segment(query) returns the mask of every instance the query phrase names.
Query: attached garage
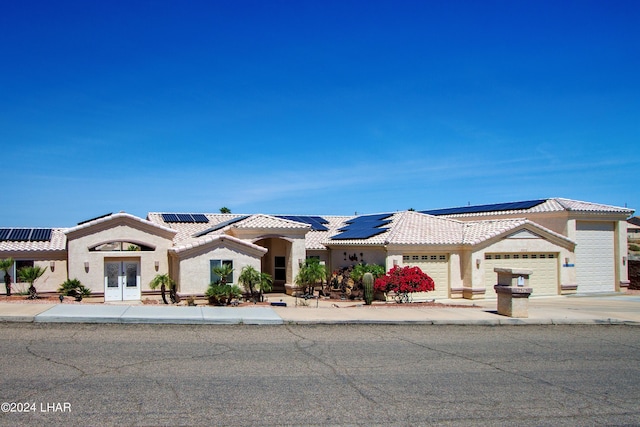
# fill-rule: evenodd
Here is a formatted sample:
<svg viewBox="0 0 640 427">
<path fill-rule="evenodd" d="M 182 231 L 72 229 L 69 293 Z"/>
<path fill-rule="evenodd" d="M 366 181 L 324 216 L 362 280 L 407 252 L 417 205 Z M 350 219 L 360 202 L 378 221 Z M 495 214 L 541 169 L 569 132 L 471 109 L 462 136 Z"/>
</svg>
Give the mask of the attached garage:
<svg viewBox="0 0 640 427">
<path fill-rule="evenodd" d="M 437 299 L 449 298 L 449 256 L 446 254 L 405 254 L 403 257 L 403 266 L 419 267 L 425 273 L 433 279 L 435 284 L 435 290 L 427 293 L 418 293 L 413 295 L 414 300 Z"/>
<path fill-rule="evenodd" d="M 615 266 L 614 245 L 615 239 L 614 222 L 576 221 L 576 274 L 579 293 L 604 292 L 610 292 L 615 291 Z"/>
<path fill-rule="evenodd" d="M 520 268 L 532 270 L 533 274 L 530 276 L 529 285 L 533 290 L 532 296 L 558 295 L 560 291 L 558 272 L 559 268 L 559 261 L 557 253 L 486 253 L 484 263 L 485 269 L 484 273 L 485 277 L 486 291 L 485 296 L 489 298 L 495 298 L 496 294 L 493 288 L 497 281 L 497 276 L 494 270 L 495 267 L 508 268 Z"/>
</svg>

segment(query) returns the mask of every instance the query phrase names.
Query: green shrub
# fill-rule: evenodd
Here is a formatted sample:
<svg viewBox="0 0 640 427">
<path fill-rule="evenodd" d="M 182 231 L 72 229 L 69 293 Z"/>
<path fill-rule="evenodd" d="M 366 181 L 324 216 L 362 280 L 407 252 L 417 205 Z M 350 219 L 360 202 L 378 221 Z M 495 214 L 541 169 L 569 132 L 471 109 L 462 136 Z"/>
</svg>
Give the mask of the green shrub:
<svg viewBox="0 0 640 427">
<path fill-rule="evenodd" d="M 234 299 L 239 299 L 242 295 L 242 290 L 239 286 L 235 285 L 224 284 L 217 282 L 215 282 L 210 284 L 205 294 L 208 299 L 210 304 L 217 305 L 226 305 L 230 303 Z"/>
<path fill-rule="evenodd" d="M 628 247 L 629 250 L 632 251 L 636 252 L 640 251 L 640 245 L 634 244 L 629 244 Z"/>
<path fill-rule="evenodd" d="M 81 283 L 78 279 L 68 279 L 58 288 L 58 292 L 65 296 L 74 296 L 81 295 L 84 297 L 91 295 L 91 290 L 83 285 Z"/>
</svg>

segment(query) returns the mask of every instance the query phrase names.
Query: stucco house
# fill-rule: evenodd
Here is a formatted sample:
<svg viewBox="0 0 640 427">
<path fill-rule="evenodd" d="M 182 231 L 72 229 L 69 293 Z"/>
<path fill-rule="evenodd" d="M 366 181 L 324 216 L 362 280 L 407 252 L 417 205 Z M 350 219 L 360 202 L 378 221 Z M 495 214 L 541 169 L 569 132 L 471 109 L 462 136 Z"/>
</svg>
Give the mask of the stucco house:
<svg viewBox="0 0 640 427">
<path fill-rule="evenodd" d="M 213 279 L 212 266 L 230 264 L 235 269 L 230 281 L 236 283 L 240 271 L 246 264 L 273 276 L 276 291 L 290 291 L 301 264 L 308 257 L 316 257 L 332 270 L 362 262 L 384 265 L 387 270 L 396 265 L 418 266 L 435 280 L 436 290 L 415 298 L 494 298 L 495 267 L 518 267 L 534 270 L 529 282 L 534 296 L 576 293 L 619 291 L 628 286 L 626 250 L 627 219 L 634 211 L 625 208 L 565 199 L 554 198 L 520 202 L 422 211 L 402 211 L 369 215 L 349 216 L 249 215 L 194 213 L 149 213 L 145 219 L 121 212 L 89 220 L 67 229 L 0 228 L 0 258 L 12 257 L 15 261 L 12 278 L 21 266 L 40 265 L 48 270 L 37 282 L 38 291 L 54 291 L 67 278 L 77 278 L 95 294 L 104 295 L 105 301 L 138 300 L 149 290 L 149 283 L 156 274 L 168 273 L 177 283 L 179 294 L 202 294 Z"/>
</svg>

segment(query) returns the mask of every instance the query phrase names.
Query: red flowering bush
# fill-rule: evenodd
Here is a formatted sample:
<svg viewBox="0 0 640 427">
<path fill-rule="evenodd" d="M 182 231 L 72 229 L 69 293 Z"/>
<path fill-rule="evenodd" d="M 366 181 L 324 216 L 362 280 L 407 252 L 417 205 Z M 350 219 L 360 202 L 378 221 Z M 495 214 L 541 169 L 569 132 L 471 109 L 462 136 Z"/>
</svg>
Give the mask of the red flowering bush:
<svg viewBox="0 0 640 427">
<path fill-rule="evenodd" d="M 408 302 L 410 299 L 410 294 L 416 292 L 426 292 L 435 290 L 435 284 L 432 278 L 425 273 L 418 267 L 404 267 L 394 266 L 386 275 L 379 278 L 374 282 L 374 290 L 387 293 L 392 291 L 396 293 L 396 302 Z"/>
</svg>

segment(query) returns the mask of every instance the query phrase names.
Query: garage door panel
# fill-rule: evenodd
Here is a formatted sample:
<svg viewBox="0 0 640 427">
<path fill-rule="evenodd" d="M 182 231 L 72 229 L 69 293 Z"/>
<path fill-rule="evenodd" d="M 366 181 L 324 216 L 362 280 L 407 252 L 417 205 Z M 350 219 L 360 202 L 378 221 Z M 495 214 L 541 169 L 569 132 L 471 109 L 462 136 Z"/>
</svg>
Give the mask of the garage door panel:
<svg viewBox="0 0 640 427">
<path fill-rule="evenodd" d="M 576 273 L 578 285 L 578 292 L 584 293 L 597 292 L 609 292 L 615 290 L 614 240 L 614 224 L 610 222 L 599 222 L 579 221 L 576 225 Z"/>
<path fill-rule="evenodd" d="M 430 292 L 418 293 L 412 294 L 415 301 L 449 298 L 449 259 L 448 255 L 442 254 L 411 254 L 403 256 L 403 266 L 415 266 L 419 268 L 433 279 L 435 284 L 435 290 Z"/>
<path fill-rule="evenodd" d="M 485 276 L 486 292 L 485 297 L 490 298 L 495 298 L 496 294 L 493 287 L 497 282 L 497 273 L 495 273 L 494 268 L 519 268 L 532 270 L 533 272 L 529 279 L 529 285 L 533 290 L 532 296 L 559 295 L 558 264 L 558 254 L 552 253 L 506 253 L 501 254 L 485 254 Z"/>
</svg>

